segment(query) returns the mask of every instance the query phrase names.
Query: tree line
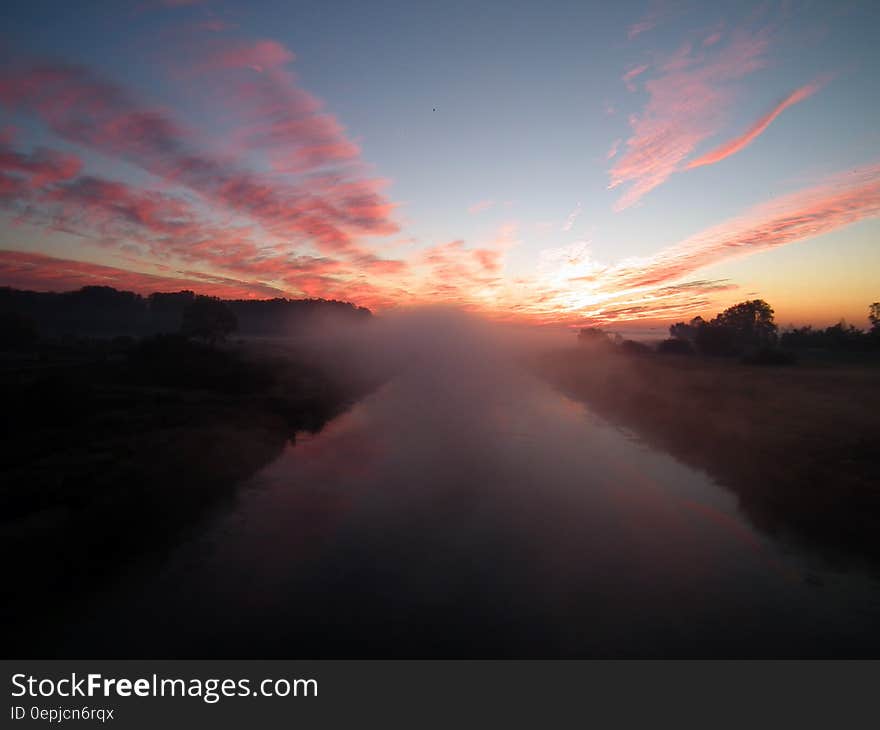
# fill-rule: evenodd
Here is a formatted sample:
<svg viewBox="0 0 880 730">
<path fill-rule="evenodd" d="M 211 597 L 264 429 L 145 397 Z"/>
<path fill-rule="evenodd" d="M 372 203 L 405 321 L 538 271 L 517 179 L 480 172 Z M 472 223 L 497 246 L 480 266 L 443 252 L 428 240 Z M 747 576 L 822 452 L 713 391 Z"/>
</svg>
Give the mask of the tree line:
<svg viewBox="0 0 880 730">
<path fill-rule="evenodd" d="M 371 311 L 344 301 L 318 299 L 222 300 L 218 298 L 200 295 L 188 290 L 170 293 L 158 292 L 145 296 L 107 286 L 87 286 L 75 291 L 59 293 L 21 290 L 0 286 L 0 344 L 7 347 L 25 344 L 38 336 L 53 337 L 72 335 L 113 337 L 122 335 L 143 336 L 165 333 L 179 333 L 209 341 L 216 341 L 236 332 L 249 335 L 288 334 L 320 317 L 331 316 L 337 321 L 358 322 L 370 318 Z"/>
<path fill-rule="evenodd" d="M 666 354 L 699 355 L 726 357 L 738 357 L 749 362 L 772 364 L 783 364 L 795 361 L 797 353 L 809 351 L 844 352 L 859 352 L 880 351 L 880 302 L 870 303 L 868 316 L 871 326 L 868 330 L 862 330 L 844 322 L 822 329 L 807 326 L 799 328 L 791 327 L 780 332 L 774 318 L 774 310 L 765 300 L 755 299 L 735 304 L 708 320 L 698 316 L 687 322 L 676 322 L 669 327 L 669 337 L 658 344 L 655 351 Z M 648 345 L 609 334 L 598 328 L 584 328 L 579 331 L 579 341 L 586 343 L 614 343 L 623 351 L 633 355 L 653 351 Z"/>
</svg>

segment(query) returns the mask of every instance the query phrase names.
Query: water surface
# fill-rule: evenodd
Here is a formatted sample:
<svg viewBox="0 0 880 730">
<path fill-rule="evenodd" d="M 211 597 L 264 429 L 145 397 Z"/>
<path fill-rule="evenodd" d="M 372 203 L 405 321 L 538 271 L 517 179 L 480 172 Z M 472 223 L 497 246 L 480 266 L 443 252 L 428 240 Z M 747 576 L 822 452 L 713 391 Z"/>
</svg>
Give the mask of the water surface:
<svg viewBox="0 0 880 730">
<path fill-rule="evenodd" d="M 144 574 L 140 571 L 96 599 L 81 618 L 72 618 L 60 643 L 72 652 L 125 656 L 374 657 L 397 656 L 805 656 L 877 654 L 880 599 L 877 579 L 864 571 L 839 572 L 806 548 L 759 533 L 738 510 L 735 497 L 704 474 L 654 450 L 523 371 L 475 356 L 401 374 L 314 435 L 300 434 L 280 458 L 244 485 L 235 501 L 206 520 L 193 536 Z"/>
</svg>

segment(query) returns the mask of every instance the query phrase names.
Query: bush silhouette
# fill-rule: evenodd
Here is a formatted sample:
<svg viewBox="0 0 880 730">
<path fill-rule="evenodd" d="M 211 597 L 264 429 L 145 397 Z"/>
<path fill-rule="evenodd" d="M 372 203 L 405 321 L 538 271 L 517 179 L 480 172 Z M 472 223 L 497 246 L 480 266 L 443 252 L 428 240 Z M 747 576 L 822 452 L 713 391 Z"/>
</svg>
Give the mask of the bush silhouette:
<svg viewBox="0 0 880 730">
<path fill-rule="evenodd" d="M 591 327 L 589 328 L 581 328 L 578 335 L 578 341 L 582 344 L 593 346 L 602 346 L 611 344 L 611 340 L 608 333 L 597 327 Z"/>
<path fill-rule="evenodd" d="M 725 310 L 708 322 L 699 317 L 694 318 L 688 323 L 680 322 L 670 326 L 670 334 L 672 338 L 694 345 L 702 354 L 723 356 L 748 355 L 775 345 L 777 338 L 777 327 L 774 321 L 774 311 L 765 300 L 756 299 L 739 303 Z"/>
<path fill-rule="evenodd" d="M 670 338 L 660 342 L 657 347 L 657 352 L 663 354 L 688 355 L 692 355 L 696 353 L 693 345 L 689 340 Z"/>
<path fill-rule="evenodd" d="M 213 345 L 219 340 L 220 342 L 237 329 L 238 324 L 236 316 L 226 304 L 219 299 L 212 297 L 198 296 L 183 309 L 181 328 L 181 333 L 188 337 L 201 339 Z"/>
<path fill-rule="evenodd" d="M 635 356 L 642 356 L 651 354 L 652 350 L 649 345 L 629 339 L 621 341 L 618 346 L 619 350 L 625 354 Z"/>
</svg>

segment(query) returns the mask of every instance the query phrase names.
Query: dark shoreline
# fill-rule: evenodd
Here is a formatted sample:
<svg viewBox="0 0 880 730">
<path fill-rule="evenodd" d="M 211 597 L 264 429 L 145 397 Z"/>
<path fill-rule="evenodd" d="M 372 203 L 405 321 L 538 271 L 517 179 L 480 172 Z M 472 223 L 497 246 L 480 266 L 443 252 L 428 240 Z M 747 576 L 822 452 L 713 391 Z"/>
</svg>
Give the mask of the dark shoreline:
<svg viewBox="0 0 880 730">
<path fill-rule="evenodd" d="M 577 347 L 546 354 L 537 365 L 539 373 L 572 398 L 584 401 L 609 421 L 632 430 L 646 440 L 692 466 L 703 469 L 738 496 L 740 507 L 760 530 L 773 534 L 786 534 L 820 548 L 833 559 L 838 554 L 847 565 L 854 558 L 865 558 L 872 567 L 880 567 L 880 466 L 875 458 L 880 446 L 876 430 L 880 408 L 880 369 L 876 361 L 803 363 L 793 367 L 759 367 L 725 359 L 652 354 L 632 355 L 611 350 Z"/>
<path fill-rule="evenodd" d="M 316 431 L 381 382 L 377 377 L 347 378 L 339 366 L 310 351 L 276 343 L 252 342 L 213 348 L 171 338 L 158 355 L 100 340 L 84 340 L 25 358 L 6 359 L 3 364 L 2 385 L 6 405 L 2 457 L 3 486 L 0 490 L 0 542 L 7 585 L 13 588 L 1 612 L 7 635 L 14 644 L 16 628 L 36 625 L 47 616 L 64 616 L 65 607 L 143 562 L 160 556 L 208 512 L 235 496 L 237 485 L 279 456 L 298 431 Z M 195 387 L 186 374 L 190 365 L 203 373 L 206 367 L 219 376 L 206 387 Z"/>
</svg>

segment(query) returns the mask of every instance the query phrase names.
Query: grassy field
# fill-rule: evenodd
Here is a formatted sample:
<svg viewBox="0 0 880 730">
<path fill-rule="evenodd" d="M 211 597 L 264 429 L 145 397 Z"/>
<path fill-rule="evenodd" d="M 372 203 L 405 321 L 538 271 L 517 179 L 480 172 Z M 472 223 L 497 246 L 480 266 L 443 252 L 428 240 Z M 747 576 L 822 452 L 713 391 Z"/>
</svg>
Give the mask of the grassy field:
<svg viewBox="0 0 880 730">
<path fill-rule="evenodd" d="M 880 362 L 828 362 L 779 367 L 756 367 L 725 359 L 656 355 L 629 356 L 608 348 L 582 347 L 551 353 L 540 361 L 540 371 L 566 393 L 584 401 L 611 421 L 630 428 L 650 442 L 694 466 L 704 469 L 737 494 L 742 508 L 756 524 L 768 531 L 786 530 L 830 548 L 852 551 L 880 560 Z"/>
<path fill-rule="evenodd" d="M 235 493 L 235 486 L 279 455 L 298 430 L 315 430 L 376 384 L 368 378 L 354 380 L 344 374 L 341 366 L 279 344 L 266 343 L 210 348 L 171 338 L 119 343 L 89 340 L 42 347 L 28 354 L 5 354 L 0 363 L 0 387 L 4 401 L 0 506 L 0 545 L 5 581 L 15 588 L 1 610 L 7 628 L 23 617 L 32 622 L 44 611 L 57 611 L 69 601 L 172 545 L 185 528 Z"/>
</svg>

